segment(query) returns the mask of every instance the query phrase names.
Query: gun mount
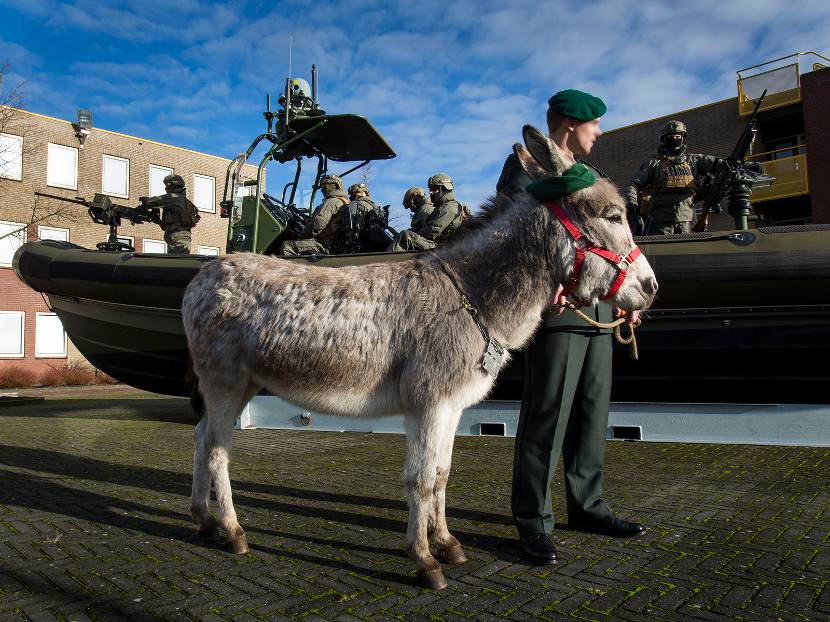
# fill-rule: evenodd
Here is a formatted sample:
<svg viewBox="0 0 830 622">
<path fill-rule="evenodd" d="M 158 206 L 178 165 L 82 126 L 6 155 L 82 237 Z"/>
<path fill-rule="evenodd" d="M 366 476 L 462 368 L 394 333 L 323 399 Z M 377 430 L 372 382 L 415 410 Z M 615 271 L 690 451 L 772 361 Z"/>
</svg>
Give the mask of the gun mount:
<svg viewBox="0 0 830 622">
<path fill-rule="evenodd" d="M 703 210 L 693 229 L 696 232 L 705 231 L 708 225 L 708 217 L 710 213 L 719 213 L 721 199 L 727 198 L 728 212 L 734 219 L 736 229 L 746 229 L 751 211 L 751 203 L 750 199 L 753 185 L 772 183 L 775 178 L 765 174 L 760 163 L 744 161 L 754 141 L 757 131 L 757 114 L 767 92 L 765 89 L 757 101 L 755 108 L 730 155 L 726 158 L 718 161 L 713 170 L 706 174 L 695 198 L 703 201 Z"/>
</svg>

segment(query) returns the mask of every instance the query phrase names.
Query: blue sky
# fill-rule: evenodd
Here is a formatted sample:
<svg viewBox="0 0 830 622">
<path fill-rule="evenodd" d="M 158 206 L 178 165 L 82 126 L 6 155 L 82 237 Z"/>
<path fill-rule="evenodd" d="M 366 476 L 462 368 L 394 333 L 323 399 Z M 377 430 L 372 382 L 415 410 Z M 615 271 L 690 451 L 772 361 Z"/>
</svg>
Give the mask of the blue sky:
<svg viewBox="0 0 830 622">
<path fill-rule="evenodd" d="M 0 0 L 0 63 L 10 63 L 5 88 L 22 81 L 26 109 L 72 121 L 81 106 L 93 110 L 95 126 L 227 157 L 240 153 L 266 127 L 262 115 L 266 92 L 278 93 L 288 72 L 288 37 L 293 37 L 293 75 L 310 80 L 311 63 L 319 65 L 321 105 L 331 113 L 353 112 L 367 116 L 399 154 L 395 160 L 374 164 L 370 184 L 376 201 L 399 207 L 403 191 L 441 170 L 455 178 L 458 198 L 474 208 L 493 190 L 504 159 L 526 121 L 542 127 L 547 97 L 562 88 L 581 88 L 602 97 L 609 105 L 603 129 L 614 128 L 736 95 L 735 70 L 798 51 L 830 52 L 830 1 L 704 0 L 687 3 L 619 0 L 542 2 L 432 1 L 378 3 L 361 0 L 214 3 L 203 0 L 116 2 L 93 0 Z M 395 209 L 396 225 L 406 224 L 401 210 Z"/>
</svg>

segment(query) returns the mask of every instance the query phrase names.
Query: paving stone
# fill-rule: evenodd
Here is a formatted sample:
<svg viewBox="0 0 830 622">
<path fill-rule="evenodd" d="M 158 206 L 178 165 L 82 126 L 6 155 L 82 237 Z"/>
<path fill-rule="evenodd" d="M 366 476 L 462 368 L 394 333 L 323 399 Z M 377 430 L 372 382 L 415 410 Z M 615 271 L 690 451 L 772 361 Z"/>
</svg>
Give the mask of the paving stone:
<svg viewBox="0 0 830 622">
<path fill-rule="evenodd" d="M 462 540 L 470 560 L 466 566 L 444 569 L 450 588 L 439 593 L 421 589 L 402 547 L 408 511 L 399 485 L 406 440 L 400 435 L 261 430 L 236 431 L 231 473 L 236 508 L 253 550 L 248 556 L 232 556 L 220 542 L 198 543 L 188 514 L 193 432 L 185 401 L 143 394 L 141 398 L 49 399 L 0 412 L 0 622 L 25 619 L 173 621 L 214 620 L 478 620 L 715 620 L 774 621 L 830 620 L 830 453 L 825 448 L 681 444 L 609 443 L 605 483 L 609 503 L 620 516 L 643 521 L 649 529 L 641 539 L 624 540 L 571 531 L 562 522 L 552 534 L 562 557 L 558 566 L 536 567 L 523 562 L 509 512 L 512 439 L 457 438 L 446 509 L 452 531 Z M 566 514 L 561 467 L 554 480 L 554 511 L 561 522 Z"/>
</svg>

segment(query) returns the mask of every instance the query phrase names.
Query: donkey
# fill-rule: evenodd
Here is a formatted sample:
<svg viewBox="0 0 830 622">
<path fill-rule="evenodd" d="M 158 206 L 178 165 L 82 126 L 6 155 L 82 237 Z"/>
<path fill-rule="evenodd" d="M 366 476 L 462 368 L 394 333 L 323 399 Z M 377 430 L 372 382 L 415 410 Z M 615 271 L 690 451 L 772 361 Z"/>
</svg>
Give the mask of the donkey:
<svg viewBox="0 0 830 622">
<path fill-rule="evenodd" d="M 218 526 L 227 531 L 231 552 L 247 553 L 247 539 L 234 510 L 228 467 L 233 425 L 245 404 L 262 388 L 307 409 L 345 416 L 371 417 L 404 414 L 408 441 L 403 478 L 409 509 L 405 549 L 415 561 L 420 582 L 436 590 L 447 586 L 439 563 L 430 551 L 430 541 L 441 560 L 454 565 L 466 563 L 465 552 L 446 524 L 445 496 L 455 432 L 463 409 L 481 401 L 492 387 L 499 366 L 506 362 L 507 354 L 488 371 L 481 364 L 490 337 L 507 349 L 520 348 L 532 335 L 551 296 L 569 274 L 578 248 L 558 218 L 526 192 L 512 199 L 500 195 L 489 200 L 483 215 L 470 220 L 452 243 L 402 262 L 330 268 L 248 253 L 233 254 L 205 265 L 186 289 L 181 312 L 205 413 L 196 427 L 191 511 L 201 536 L 216 535 L 217 522 L 208 511 L 211 481 L 218 505 Z M 593 185 L 565 196 L 559 205 L 587 239 L 621 256 L 635 249 L 621 196 L 610 182 L 601 178 Z M 587 253 L 580 281 L 570 289 L 575 300 L 595 300 L 617 282 L 619 288 L 609 301 L 620 308 L 633 311 L 650 306 L 658 285 L 644 255 L 633 261 L 619 287 L 620 268 L 598 255 Z M 545 135 L 528 125 L 523 131 L 526 147 L 516 143 L 514 149 L 532 179 L 559 175 L 573 164 Z"/>
</svg>

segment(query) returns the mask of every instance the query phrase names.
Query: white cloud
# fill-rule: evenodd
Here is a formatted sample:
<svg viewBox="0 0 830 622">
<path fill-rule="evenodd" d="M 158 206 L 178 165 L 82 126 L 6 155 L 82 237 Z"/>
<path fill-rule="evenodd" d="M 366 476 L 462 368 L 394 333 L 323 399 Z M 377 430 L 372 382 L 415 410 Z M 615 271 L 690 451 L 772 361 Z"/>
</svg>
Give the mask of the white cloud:
<svg viewBox="0 0 830 622">
<path fill-rule="evenodd" d="M 781 0 L 699 0 L 691 4 L 618 0 L 540 2 L 521 0 L 507 4 L 494 0 L 395 2 L 382 5 L 365 0 L 339 0 L 322 4 L 304 0 L 218 4 L 200 0 L 184 0 L 171 10 L 169 3 L 155 0 L 114 5 L 98 0 L 0 2 L 0 10 L 36 17 L 64 58 L 54 58 L 26 38 L 0 40 L 0 55 L 22 58 L 16 70 L 27 78 L 30 109 L 71 118 L 80 104 L 92 106 L 99 125 L 229 157 L 243 149 L 265 126 L 261 116 L 266 91 L 277 97 L 288 72 L 289 36 L 293 39 L 293 75 L 308 79 L 311 62 L 319 65 L 321 105 L 330 113 L 353 112 L 368 117 L 400 155 L 397 159 L 375 164 L 374 195 L 382 202 L 398 206 L 404 190 L 441 169 L 456 178 L 459 198 L 473 207 L 492 191 L 503 161 L 527 121 L 542 127 L 547 97 L 562 88 L 582 88 L 603 97 L 610 108 L 602 124 L 607 130 L 735 95 L 735 70 L 807 47 L 825 52 L 830 36 L 830 4 L 816 0 L 792 5 Z"/>
</svg>

